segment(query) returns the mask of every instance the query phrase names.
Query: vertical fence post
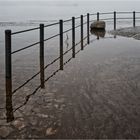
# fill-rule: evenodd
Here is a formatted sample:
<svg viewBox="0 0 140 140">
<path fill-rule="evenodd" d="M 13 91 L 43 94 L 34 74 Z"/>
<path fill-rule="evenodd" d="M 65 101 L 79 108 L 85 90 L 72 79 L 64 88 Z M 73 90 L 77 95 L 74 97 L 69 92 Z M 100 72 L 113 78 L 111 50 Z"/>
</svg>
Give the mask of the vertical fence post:
<svg viewBox="0 0 140 140">
<path fill-rule="evenodd" d="M 72 17 L 72 57 L 75 58 L 75 17 Z"/>
<path fill-rule="evenodd" d="M 45 76 L 44 71 L 44 24 L 40 24 L 40 76 L 41 88 L 44 88 L 45 87 L 44 80 L 44 74 Z"/>
<path fill-rule="evenodd" d="M 135 11 L 133 11 L 133 27 L 135 27 Z"/>
<path fill-rule="evenodd" d="M 60 28 L 60 70 L 63 70 L 63 20 L 60 20 L 59 22 L 60 26 L 59 24 Z"/>
<path fill-rule="evenodd" d="M 87 44 L 91 43 L 90 42 L 89 33 L 89 22 L 90 18 L 89 20 L 90 16 L 88 12 L 87 14 Z"/>
<path fill-rule="evenodd" d="M 97 12 L 97 21 L 99 21 L 99 12 Z"/>
<path fill-rule="evenodd" d="M 116 30 L 116 11 L 114 11 L 114 30 Z"/>
<path fill-rule="evenodd" d="M 5 53 L 6 51 L 5 59 L 6 65 L 5 63 L 6 69 L 6 93 L 9 95 L 13 94 L 12 93 L 12 65 L 11 50 L 11 30 L 6 30 L 5 33 Z"/>
<path fill-rule="evenodd" d="M 81 15 L 81 50 L 83 50 L 84 49 L 83 44 L 83 15 Z"/>
<path fill-rule="evenodd" d="M 5 33 L 5 54 L 6 52 L 5 57 L 5 74 L 6 78 L 5 76 L 6 80 L 6 110 L 7 122 L 9 122 L 13 120 L 14 120 L 13 110 L 12 105 L 12 66 L 11 47 L 12 46 L 11 43 L 11 30 L 6 30 Z"/>
</svg>

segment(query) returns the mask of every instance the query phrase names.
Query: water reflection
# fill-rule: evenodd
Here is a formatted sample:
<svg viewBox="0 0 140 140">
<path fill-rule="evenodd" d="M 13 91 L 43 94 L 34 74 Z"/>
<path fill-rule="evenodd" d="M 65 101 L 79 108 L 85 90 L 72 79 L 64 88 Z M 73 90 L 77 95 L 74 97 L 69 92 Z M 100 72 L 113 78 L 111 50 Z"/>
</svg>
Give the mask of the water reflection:
<svg viewBox="0 0 140 140">
<path fill-rule="evenodd" d="M 66 46 L 66 50 L 68 50 L 69 46 L 69 37 L 67 33 L 66 34 L 66 38 L 65 42 Z"/>
<path fill-rule="evenodd" d="M 14 120 L 15 119 L 14 115 L 14 111 L 15 112 L 21 108 L 26 105 L 32 95 L 34 95 L 41 87 L 41 85 L 40 85 L 30 94 L 26 96 L 26 99 L 23 104 L 22 103 L 19 107 L 15 108 L 13 107 L 12 102 L 12 95 L 21 88 L 26 85 L 24 84 L 22 85 L 18 88 L 15 90 L 16 91 L 11 93 L 13 94 L 7 94 L 10 92 L 7 92 L 6 97 L 6 112 L 7 122 L 10 122 Z M 56 69 L 58 70 L 54 70 L 56 71 L 51 74 L 51 75 L 46 78 L 44 82 L 46 82 L 54 76 L 60 71 L 60 69 Z M 55 62 L 61 59 L 60 57 L 56 59 L 44 68 L 44 69 L 54 64 L 54 62 Z M 71 59 L 70 57 L 67 61 L 63 62 L 62 66 L 63 66 L 69 63 L 73 58 L 72 56 Z M 66 42 L 67 48 L 66 48 L 67 50 L 69 46 L 68 39 L 69 39 L 68 36 L 68 34 L 66 40 L 67 44 Z M 64 53 L 63 56 L 72 50 L 73 47 L 71 48 Z M 75 53 L 76 56 L 82 49 L 81 49 L 76 52 Z M 82 40 L 86 40 L 88 38 L 86 37 Z M 88 45 L 86 44 L 82 47 L 86 47 Z M 76 44 L 76 47 L 79 43 L 80 44 L 80 42 Z M 37 72 L 37 74 L 35 76 L 39 74 Z M 7 85 L 8 87 L 11 85 Z M 27 81 L 29 81 L 28 79 Z M 27 83 L 26 81 L 25 83 Z"/>
<path fill-rule="evenodd" d="M 92 34 L 98 37 L 97 38 L 99 41 L 100 37 L 103 38 L 105 37 L 106 31 L 103 29 L 92 29 L 90 30 L 91 34 Z"/>
<path fill-rule="evenodd" d="M 12 103 L 12 94 L 8 92 L 6 92 L 6 110 L 7 122 L 10 122 L 14 120 L 13 108 Z M 7 82 L 7 86 L 6 84 L 7 87 L 11 86 L 9 83 L 11 82 Z"/>
<path fill-rule="evenodd" d="M 14 94 L 10 95 L 12 94 L 7 94 L 6 97 L 6 112 L 7 122 L 9 122 L 13 121 L 15 117 L 14 118 L 14 113 L 21 108 L 26 105 L 30 98 L 39 90 L 41 86 L 39 85 L 31 94 L 27 95 L 25 101 L 20 105 L 16 108 L 15 109 L 12 105 L 12 95 Z M 91 43 L 96 40 L 100 38 L 100 37 L 103 38 L 115 38 L 113 37 L 105 37 L 106 31 L 104 30 L 92 30 L 91 33 L 97 36 L 97 39 L 94 38 L 93 40 L 90 40 L 90 44 Z M 69 38 L 67 34 L 66 38 L 66 42 L 65 40 L 66 45 L 67 49 L 66 47 L 66 51 L 63 55 L 63 56 L 68 53 L 71 52 L 71 51 L 73 48 L 68 49 L 69 45 L 69 41 L 68 43 Z M 45 81 L 46 83 L 49 80 L 54 76 L 60 71 L 60 69 L 56 69 L 53 73 L 46 78 Z M 59 61 L 60 61 L 60 57 L 56 59 L 45 67 L 45 69 L 50 66 L 54 64 L 54 62 Z M 65 62 L 63 62 L 62 67 L 70 62 L 73 58 L 72 56 L 70 59 L 69 59 Z M 20 89 L 21 87 L 25 86 L 25 84 L 24 84 L 20 86 L 20 88 L 17 88 L 14 93 Z M 75 53 L 76 56 L 81 50 L 81 47 L 80 50 L 79 50 L 76 52 Z M 80 44 L 82 42 L 80 42 L 76 44 L 76 46 Z M 82 40 L 86 40 L 88 38 L 86 37 Z M 86 44 L 83 46 L 85 47 L 88 45 Z M 38 76 L 38 73 L 34 76 L 33 76 L 34 78 L 37 74 Z M 29 82 L 31 78 L 28 80 L 27 81 Z M 26 81 L 25 83 L 27 83 Z"/>
</svg>

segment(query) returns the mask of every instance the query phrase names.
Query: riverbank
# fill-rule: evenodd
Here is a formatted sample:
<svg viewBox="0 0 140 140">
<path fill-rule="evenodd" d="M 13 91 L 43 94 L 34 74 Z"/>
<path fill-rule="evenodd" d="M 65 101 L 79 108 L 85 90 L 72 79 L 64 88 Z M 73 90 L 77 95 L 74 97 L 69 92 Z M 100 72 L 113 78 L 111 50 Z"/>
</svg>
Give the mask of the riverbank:
<svg viewBox="0 0 140 140">
<path fill-rule="evenodd" d="M 130 37 L 135 39 L 140 40 L 140 26 L 136 27 L 135 28 L 133 27 L 131 27 L 118 29 L 114 31 L 115 30 L 108 32 L 114 35 L 117 35 L 126 37 Z"/>
</svg>

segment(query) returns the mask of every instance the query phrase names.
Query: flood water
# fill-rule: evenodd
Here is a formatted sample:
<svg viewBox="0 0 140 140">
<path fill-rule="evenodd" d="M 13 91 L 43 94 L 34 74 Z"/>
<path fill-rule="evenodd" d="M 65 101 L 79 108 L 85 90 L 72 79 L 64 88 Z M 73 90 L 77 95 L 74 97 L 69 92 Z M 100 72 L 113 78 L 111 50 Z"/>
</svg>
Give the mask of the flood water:
<svg viewBox="0 0 140 140">
<path fill-rule="evenodd" d="M 107 27 L 106 32 L 96 33 L 98 32 L 92 32 L 90 36 L 90 44 L 87 45 L 86 37 L 84 41 L 84 50 L 81 50 L 80 44 L 76 46 L 76 57 L 71 59 L 72 53 L 71 51 L 64 56 L 64 71 L 59 70 L 59 60 L 45 70 L 46 83 L 45 84 L 45 89 L 40 89 L 35 92 L 35 90 L 40 83 L 40 79 L 39 75 L 25 86 L 14 93 L 11 98 L 5 96 L 4 63 L 4 30 L 9 28 L 14 31 L 36 27 L 41 22 L 46 24 L 54 22 L 61 18 L 66 19 L 74 15 L 78 16 L 82 13 L 92 12 L 93 6 L 84 3 L 83 1 L 81 5 L 75 2 L 63 3 L 51 3 L 36 5 L 30 2 L 28 6 L 26 2 L 18 3 L 6 5 L 9 3 L 0 1 L 3 13 L 0 16 L 1 21 L 0 24 L 0 36 L 0 93 L 0 138 L 60 138 L 105 138 L 109 139 L 140 138 L 140 85 L 140 52 L 139 41 L 134 39 L 111 35 L 107 32 L 113 29 L 113 25 L 112 22 L 107 22 Z M 13 80 L 13 90 L 14 90 L 39 71 L 39 45 L 16 54 L 12 56 L 13 68 L 12 78 Z M 12 51 L 14 51 L 39 40 L 39 31 L 37 31 L 15 36 L 12 37 Z M 59 39 L 57 36 L 56 38 L 45 43 L 45 65 L 50 64 L 55 58 L 59 56 Z M 124 10 L 124 6 L 120 3 L 112 3 L 114 8 L 108 5 L 104 6 L 103 2 L 99 2 L 94 11 L 99 11 L 104 12 L 110 10 Z M 71 32 L 64 35 L 64 52 L 71 48 Z M 58 33 L 59 33 L 58 26 L 52 28 L 46 29 L 45 38 Z M 133 6 L 131 2 L 127 2 L 127 7 L 125 4 L 125 11 L 138 10 L 138 1 Z M 119 21 L 117 27 L 132 26 L 132 20 L 127 21 Z M 76 29 L 76 42 L 80 42 L 80 29 Z M 67 29 L 71 28 L 71 23 L 67 23 L 63 28 Z M 27 16 L 24 12 L 26 6 L 26 11 L 31 11 Z M 84 27 L 84 36 L 86 36 L 86 24 Z M 38 12 L 36 10 L 38 6 L 39 10 L 42 6 L 42 11 Z M 69 8 L 71 12 L 65 13 L 64 11 Z M 51 11 L 55 8 L 57 15 Z M 19 15 L 15 15 L 16 11 L 20 11 Z M 137 21 L 137 25 L 139 25 L 139 21 Z M 79 24 L 78 20 L 76 24 Z"/>
<path fill-rule="evenodd" d="M 140 101 L 139 103 L 140 95 L 140 57 L 139 53 L 140 53 L 139 41 L 122 37 L 115 37 L 107 33 L 104 38 L 97 39 L 95 35 L 90 36 L 91 41 L 90 45 L 85 46 L 82 52 L 77 45 L 77 51 L 76 58 L 71 60 L 64 65 L 64 70 L 56 72 L 50 80 L 46 82 L 44 91 L 40 89 L 35 93 L 33 93 L 33 89 L 38 85 L 38 78 L 30 84 L 26 86 L 12 96 L 12 107 L 10 99 L 7 104 L 13 111 L 5 109 L 5 99 L 1 97 L 1 117 L 0 115 L 1 128 L 4 132 L 6 128 L 7 138 L 140 138 L 140 119 L 139 121 L 140 113 Z M 27 75 L 23 75 L 17 72 L 14 80 L 19 81 L 29 74 L 32 74 L 34 67 L 26 68 L 28 71 Z M 57 70 L 59 64 L 55 64 L 53 68 L 48 69 L 47 73 Z M 15 120 L 7 124 L 5 120 L 10 120 L 13 116 Z"/>
</svg>

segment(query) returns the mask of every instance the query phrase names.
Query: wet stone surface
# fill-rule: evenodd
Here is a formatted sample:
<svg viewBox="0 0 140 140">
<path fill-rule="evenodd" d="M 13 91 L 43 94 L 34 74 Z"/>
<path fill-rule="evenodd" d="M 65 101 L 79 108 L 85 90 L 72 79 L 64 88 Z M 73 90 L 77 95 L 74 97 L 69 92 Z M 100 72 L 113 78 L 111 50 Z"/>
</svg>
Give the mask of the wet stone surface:
<svg viewBox="0 0 140 140">
<path fill-rule="evenodd" d="M 89 139 L 87 138 L 116 139 L 140 139 L 140 92 L 140 52 L 139 41 L 120 37 L 116 39 L 101 39 L 85 47 L 83 51 L 76 55 L 76 58 L 71 61 L 65 66 L 63 71 L 60 71 L 47 82 L 44 89 L 40 89 L 37 93 L 33 94 L 29 93 L 29 89 L 25 87 L 22 93 L 16 94 L 13 95 L 13 112 L 15 120 L 6 124 L 6 114 L 5 110 L 0 110 L 3 114 L 0 121 L 0 138 L 14 138 L 21 139 L 30 138 L 34 139 L 49 138 L 60 138 L 58 139 L 67 138 L 81 138 Z"/>
<path fill-rule="evenodd" d="M 118 29 L 114 31 L 114 30 L 109 32 L 111 33 L 111 34 L 123 36 L 127 37 L 131 37 L 135 39 L 140 40 L 140 27 L 138 26 L 136 27 L 131 27 Z"/>
</svg>

